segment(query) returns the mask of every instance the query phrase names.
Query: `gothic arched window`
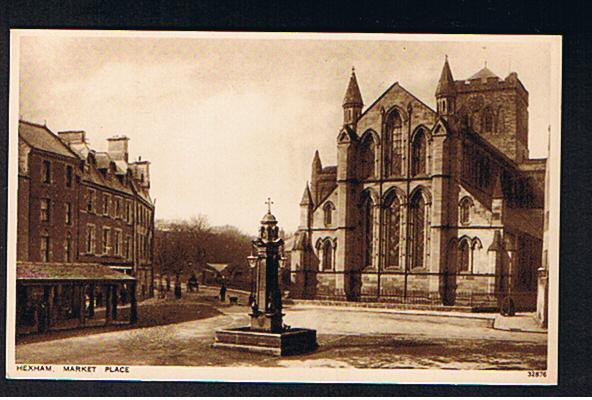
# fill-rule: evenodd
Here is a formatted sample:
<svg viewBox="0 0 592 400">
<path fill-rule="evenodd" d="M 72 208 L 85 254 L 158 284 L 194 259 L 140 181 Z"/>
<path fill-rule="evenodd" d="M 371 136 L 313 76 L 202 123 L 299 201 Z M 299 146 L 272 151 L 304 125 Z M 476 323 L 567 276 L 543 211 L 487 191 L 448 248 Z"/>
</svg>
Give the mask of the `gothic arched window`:
<svg viewBox="0 0 592 400">
<path fill-rule="evenodd" d="M 375 175 L 375 145 L 374 140 L 372 134 L 367 134 L 362 143 L 360 150 L 359 168 L 360 174 L 360 178 L 363 179 L 371 177 Z"/>
<path fill-rule="evenodd" d="M 497 130 L 495 130 L 499 133 L 503 133 L 505 129 L 505 114 L 504 109 L 500 107 L 498 111 L 497 122 Z"/>
<path fill-rule="evenodd" d="M 472 203 L 471 199 L 467 197 L 464 197 L 461 201 L 459 205 L 460 222 L 464 225 L 469 223 L 470 221 L 470 211 Z"/>
<path fill-rule="evenodd" d="M 463 240 L 460 242 L 459 249 L 459 272 L 468 272 L 469 270 L 469 254 L 471 246 L 469 244 L 468 240 Z"/>
<path fill-rule="evenodd" d="M 386 138 L 385 171 L 387 176 L 394 175 L 400 175 L 402 172 L 402 157 L 403 153 L 402 148 L 402 120 L 398 111 L 394 109 L 388 116 L 385 128 L 386 132 L 385 138 Z"/>
<path fill-rule="evenodd" d="M 330 226 L 333 222 L 333 211 L 335 208 L 331 202 L 327 202 L 323 207 L 324 218 L 324 222 L 325 226 Z"/>
<path fill-rule="evenodd" d="M 325 240 L 322 247 L 322 267 L 323 271 L 327 271 L 332 269 L 333 263 L 333 247 L 331 241 L 332 240 Z"/>
<path fill-rule="evenodd" d="M 364 267 L 372 265 L 373 245 L 373 229 L 374 209 L 374 205 L 372 200 L 370 196 L 366 196 L 362 206 L 362 263 Z"/>
<path fill-rule="evenodd" d="M 410 230 L 411 268 L 419 268 L 424 266 L 425 233 L 426 226 L 425 215 L 425 202 L 421 193 L 417 193 L 410 203 Z"/>
<path fill-rule="evenodd" d="M 494 118 L 493 113 L 490 107 L 486 107 L 483 112 L 483 131 L 486 132 L 493 132 L 493 124 Z"/>
<path fill-rule="evenodd" d="M 473 238 L 471 247 L 472 249 L 472 253 L 470 270 L 475 271 L 479 269 L 480 268 L 481 254 L 482 244 L 479 238 Z"/>
<path fill-rule="evenodd" d="M 400 204 L 398 198 L 393 194 L 392 198 L 387 203 L 385 211 L 386 237 L 387 248 L 386 249 L 386 267 L 398 267 L 400 264 L 399 260 L 400 250 Z"/>
<path fill-rule="evenodd" d="M 412 174 L 413 176 L 426 174 L 427 170 L 427 139 L 423 128 L 417 132 L 413 141 L 412 148 Z"/>
</svg>

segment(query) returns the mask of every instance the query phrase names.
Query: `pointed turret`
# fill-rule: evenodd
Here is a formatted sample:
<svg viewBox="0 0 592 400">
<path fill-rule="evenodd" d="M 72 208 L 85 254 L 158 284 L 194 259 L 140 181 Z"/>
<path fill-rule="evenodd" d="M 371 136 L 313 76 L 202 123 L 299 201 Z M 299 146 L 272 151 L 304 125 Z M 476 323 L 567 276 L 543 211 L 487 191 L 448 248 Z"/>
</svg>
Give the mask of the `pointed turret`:
<svg viewBox="0 0 592 400">
<path fill-rule="evenodd" d="M 446 56 L 444 65 L 441 74 L 437 87 L 436 92 L 436 97 L 456 94 L 456 89 L 452 73 L 449 65 L 447 56 Z"/>
<path fill-rule="evenodd" d="M 348 106 L 352 106 L 356 105 L 361 107 L 363 106 L 363 102 L 360 90 L 357 81 L 354 68 L 352 68 L 352 74 L 350 78 L 349 84 L 344 97 L 343 104 L 344 107 Z"/>
<path fill-rule="evenodd" d="M 352 66 L 352 74 L 343 100 L 344 118 L 344 125 L 349 125 L 355 132 L 355 128 L 358 118 L 360 117 L 363 106 L 363 101 L 355 73 L 355 70 Z"/>
<path fill-rule="evenodd" d="M 312 164 L 312 169 L 313 173 L 322 171 L 322 165 L 320 157 L 319 152 L 320 151 L 316 150 L 314 156 Z"/>
<path fill-rule="evenodd" d="M 302 206 L 308 206 L 313 204 L 312 195 L 310 191 L 309 183 L 307 181 L 306 185 L 300 204 Z"/>
<path fill-rule="evenodd" d="M 307 182 L 300 204 L 300 222 L 299 229 L 309 229 L 311 224 L 312 210 L 314 206 L 313 201 L 312 195 L 310 190 L 308 182 Z"/>
<path fill-rule="evenodd" d="M 499 230 L 494 231 L 494 237 L 492 242 L 488 249 L 488 252 L 496 252 L 501 251 L 504 247 L 503 241 Z"/>
<path fill-rule="evenodd" d="M 455 110 L 455 106 L 456 88 L 453 76 L 449 65 L 447 55 L 445 61 L 437 87 L 435 95 L 437 99 L 437 110 L 439 115 L 446 116 L 453 114 Z"/>
<path fill-rule="evenodd" d="M 318 197 L 318 187 L 319 177 L 322 173 L 322 165 L 320 157 L 318 150 L 316 150 L 315 153 L 312 164 L 311 181 L 311 194 L 314 203 L 318 200 L 317 195 Z"/>
<path fill-rule="evenodd" d="M 503 191 L 501 179 L 501 175 L 502 174 L 498 175 L 496 180 L 495 183 L 492 194 L 492 199 L 502 199 L 504 198 L 503 193 Z"/>
</svg>

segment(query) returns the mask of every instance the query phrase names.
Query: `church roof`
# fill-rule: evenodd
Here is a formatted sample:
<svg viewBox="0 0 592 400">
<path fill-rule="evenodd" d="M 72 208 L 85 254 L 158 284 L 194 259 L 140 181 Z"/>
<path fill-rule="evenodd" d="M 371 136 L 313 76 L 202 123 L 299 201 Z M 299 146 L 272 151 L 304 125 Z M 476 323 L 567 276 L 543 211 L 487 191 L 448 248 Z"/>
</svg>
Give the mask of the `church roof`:
<svg viewBox="0 0 592 400">
<path fill-rule="evenodd" d="M 448 58 L 446 57 L 444 65 L 441 74 L 437 87 L 436 92 L 436 97 L 441 96 L 439 95 L 454 94 L 456 91 L 455 84 L 448 61 Z"/>
<path fill-rule="evenodd" d="M 480 70 L 469 78 L 469 80 L 477 79 L 486 80 L 489 78 L 499 78 L 498 76 L 485 66 L 485 67 Z"/>
<path fill-rule="evenodd" d="M 344 98 L 343 102 L 343 106 L 350 105 L 356 105 L 363 106 L 363 102 L 360 90 L 356 78 L 355 72 L 352 68 L 352 73 Z"/>
</svg>

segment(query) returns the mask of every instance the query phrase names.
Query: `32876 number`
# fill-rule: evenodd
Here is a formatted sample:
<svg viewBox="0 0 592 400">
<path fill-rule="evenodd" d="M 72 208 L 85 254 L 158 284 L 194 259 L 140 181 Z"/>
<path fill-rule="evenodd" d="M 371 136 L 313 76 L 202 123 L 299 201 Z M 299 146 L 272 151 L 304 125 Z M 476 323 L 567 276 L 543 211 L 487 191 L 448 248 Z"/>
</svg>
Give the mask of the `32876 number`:
<svg viewBox="0 0 592 400">
<path fill-rule="evenodd" d="M 528 371 L 528 377 L 531 378 L 537 378 L 546 377 L 546 371 Z"/>
</svg>

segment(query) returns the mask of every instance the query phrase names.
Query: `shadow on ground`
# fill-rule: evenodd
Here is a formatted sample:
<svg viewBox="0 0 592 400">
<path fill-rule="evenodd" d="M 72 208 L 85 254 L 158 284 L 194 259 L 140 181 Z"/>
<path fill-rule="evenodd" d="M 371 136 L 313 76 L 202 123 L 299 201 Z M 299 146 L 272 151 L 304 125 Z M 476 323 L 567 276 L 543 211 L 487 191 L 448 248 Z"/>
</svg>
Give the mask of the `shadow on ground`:
<svg viewBox="0 0 592 400">
<path fill-rule="evenodd" d="M 160 300 L 157 302 L 149 302 L 138 305 L 138 321 L 136 325 L 115 325 L 96 327 L 89 327 L 49 332 L 48 334 L 33 334 L 17 337 L 17 344 L 26 344 L 66 338 L 89 335 L 99 333 L 115 331 L 120 331 L 157 326 L 164 326 L 184 322 L 209 318 L 223 314 L 216 307 L 220 308 L 220 305 L 214 306 L 216 299 L 203 297 L 204 298 L 183 299 L 179 300 L 173 299 Z M 118 309 L 118 321 L 129 321 L 130 315 L 130 310 L 128 306 L 127 308 Z"/>
</svg>

